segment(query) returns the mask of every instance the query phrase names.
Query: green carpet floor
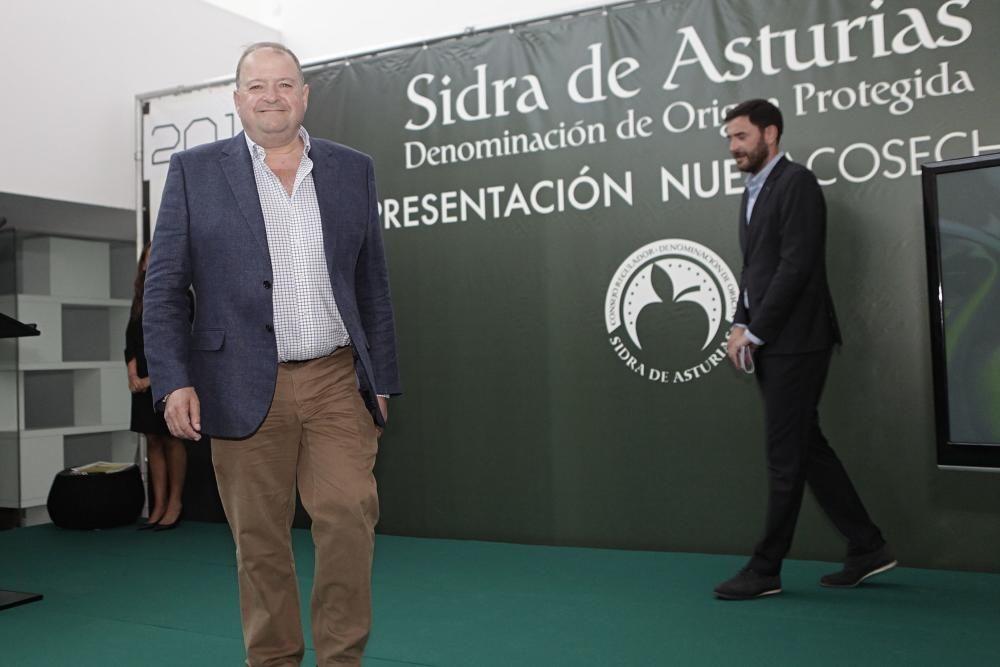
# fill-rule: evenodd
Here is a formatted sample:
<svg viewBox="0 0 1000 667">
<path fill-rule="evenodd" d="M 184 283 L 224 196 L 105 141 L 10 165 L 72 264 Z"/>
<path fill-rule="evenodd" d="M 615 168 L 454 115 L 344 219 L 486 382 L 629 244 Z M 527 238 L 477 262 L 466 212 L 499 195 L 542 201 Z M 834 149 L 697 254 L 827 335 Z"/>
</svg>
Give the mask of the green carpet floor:
<svg viewBox="0 0 1000 667">
<path fill-rule="evenodd" d="M 467 667 L 707 665 L 1000 665 L 1000 575 L 900 568 L 852 591 L 820 589 L 815 580 L 832 567 L 828 562 L 788 561 L 783 575 L 784 595 L 752 602 L 723 602 L 712 599 L 711 587 L 743 564 L 743 557 L 547 547 L 378 536 L 375 572 L 375 628 L 366 653 L 365 667 L 416 665 Z M 0 589 L 43 592 L 45 600 L 0 612 L 0 667 L 240 666 L 242 659 L 233 545 L 226 525 L 188 522 L 175 532 L 154 534 L 127 529 L 85 533 L 45 526 L 0 532 Z M 308 591 L 313 562 L 310 534 L 297 530 L 294 539 L 302 589 Z M 303 618 L 308 618 L 308 593 L 303 596 Z M 315 664 L 309 649 L 303 665 Z"/>
</svg>

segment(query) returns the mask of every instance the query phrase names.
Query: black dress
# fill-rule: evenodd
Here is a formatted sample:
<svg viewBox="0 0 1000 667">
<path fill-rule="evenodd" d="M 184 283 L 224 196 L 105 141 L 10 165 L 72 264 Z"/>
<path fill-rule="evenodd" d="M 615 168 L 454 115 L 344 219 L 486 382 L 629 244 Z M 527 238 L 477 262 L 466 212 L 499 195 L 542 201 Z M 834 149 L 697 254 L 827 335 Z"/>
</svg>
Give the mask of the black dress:
<svg viewBox="0 0 1000 667">
<path fill-rule="evenodd" d="M 130 430 L 134 432 L 146 434 L 150 433 L 168 435 L 170 434 L 162 413 L 155 411 L 153 403 L 151 389 L 147 388 L 144 392 L 132 394 Z M 136 363 L 137 374 L 141 379 L 148 376 L 147 362 L 145 357 L 141 322 L 141 318 L 130 318 L 126 331 L 126 339 L 125 358 L 127 363 L 133 359 Z"/>
</svg>

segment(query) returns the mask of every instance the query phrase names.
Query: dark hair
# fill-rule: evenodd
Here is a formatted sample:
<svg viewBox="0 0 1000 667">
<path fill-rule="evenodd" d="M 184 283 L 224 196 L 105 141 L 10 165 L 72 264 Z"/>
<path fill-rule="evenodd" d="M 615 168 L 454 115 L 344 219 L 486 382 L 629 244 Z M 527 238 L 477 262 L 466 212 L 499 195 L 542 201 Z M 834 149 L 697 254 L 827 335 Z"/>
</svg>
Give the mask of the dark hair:
<svg viewBox="0 0 1000 667">
<path fill-rule="evenodd" d="M 777 129 L 777 140 L 780 140 L 783 130 L 783 120 L 781 112 L 777 106 L 765 99 L 752 99 L 740 103 L 726 114 L 724 122 L 727 123 L 738 117 L 746 116 L 752 124 L 759 128 L 763 132 L 765 128 L 774 125 Z"/>
<path fill-rule="evenodd" d="M 134 292 L 130 316 L 132 320 L 140 320 L 143 312 L 143 306 L 144 284 L 146 273 L 146 268 L 144 264 L 148 259 L 151 245 L 147 242 L 144 246 L 139 256 L 134 284 Z"/>
<path fill-rule="evenodd" d="M 244 61 L 247 57 L 256 51 L 263 49 L 270 49 L 288 55 L 293 61 L 297 67 L 300 83 L 304 83 L 304 76 L 300 62 L 296 55 L 287 47 L 281 43 L 273 42 L 257 42 L 248 46 L 239 58 L 236 69 L 236 87 L 239 89 L 241 68 Z"/>
</svg>

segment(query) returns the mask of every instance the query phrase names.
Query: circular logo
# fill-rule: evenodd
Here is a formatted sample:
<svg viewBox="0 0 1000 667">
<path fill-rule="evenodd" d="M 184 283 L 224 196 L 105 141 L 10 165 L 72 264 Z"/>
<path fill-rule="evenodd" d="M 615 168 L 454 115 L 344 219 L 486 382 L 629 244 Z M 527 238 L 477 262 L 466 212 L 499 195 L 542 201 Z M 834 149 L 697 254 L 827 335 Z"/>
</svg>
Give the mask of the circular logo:
<svg viewBox="0 0 1000 667">
<path fill-rule="evenodd" d="M 703 378 L 726 358 L 726 332 L 734 317 L 739 290 L 738 282 L 729 267 L 719 255 L 704 245 L 685 239 L 666 239 L 651 243 L 637 250 L 622 263 L 612 277 L 605 300 L 605 317 L 610 343 L 616 355 L 629 370 L 650 381 L 667 384 L 683 383 Z"/>
</svg>

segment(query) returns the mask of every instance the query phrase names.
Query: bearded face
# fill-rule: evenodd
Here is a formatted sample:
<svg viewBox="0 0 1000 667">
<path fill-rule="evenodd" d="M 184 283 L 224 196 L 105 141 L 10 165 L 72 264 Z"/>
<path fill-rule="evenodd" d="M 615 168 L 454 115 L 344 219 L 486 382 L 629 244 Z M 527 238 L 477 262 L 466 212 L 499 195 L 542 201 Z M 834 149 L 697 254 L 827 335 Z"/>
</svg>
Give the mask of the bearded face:
<svg viewBox="0 0 1000 667">
<path fill-rule="evenodd" d="M 736 162 L 738 169 L 753 174 L 758 172 L 765 166 L 771 154 L 762 129 L 750 122 L 749 117 L 741 116 L 731 120 L 726 126 L 730 152 Z"/>
</svg>

